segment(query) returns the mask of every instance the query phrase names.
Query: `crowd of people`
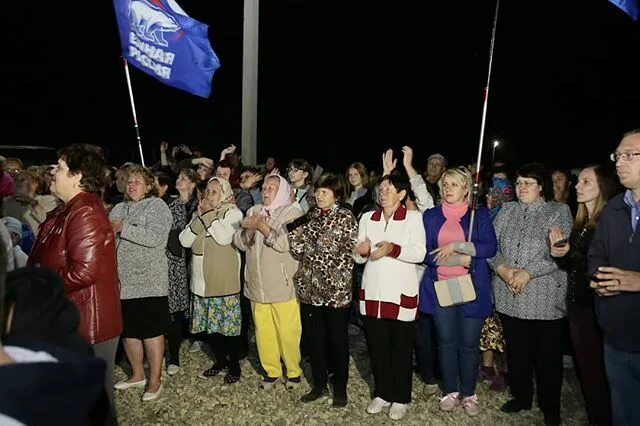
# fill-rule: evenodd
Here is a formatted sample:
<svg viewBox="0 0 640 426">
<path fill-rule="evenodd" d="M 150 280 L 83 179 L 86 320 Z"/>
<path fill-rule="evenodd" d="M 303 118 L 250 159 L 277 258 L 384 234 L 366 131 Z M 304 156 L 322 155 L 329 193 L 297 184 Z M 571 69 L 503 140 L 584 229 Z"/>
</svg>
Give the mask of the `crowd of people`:
<svg viewBox="0 0 640 426">
<path fill-rule="evenodd" d="M 363 163 L 351 163 L 342 173 L 327 172 L 303 159 L 293 159 L 283 171 L 273 157 L 262 167 L 243 165 L 233 145 L 224 149 L 217 161 L 188 146 L 160 144 L 160 162 L 151 167 L 127 163 L 116 169 L 108 167 L 100 147 L 80 143 L 59 150 L 58 164 L 26 167 L 18 158 L 1 158 L 0 287 L 0 422 L 35 424 L 60 416 L 78 424 L 116 423 L 114 392 L 143 387 L 142 401 L 154 401 L 163 394 L 163 371 L 170 376 L 180 373 L 180 347 L 186 341 L 210 345 L 214 360 L 199 376 L 205 381 L 219 376 L 229 387 L 242 379 L 241 360 L 247 355 L 252 329 L 263 374 L 257 390 L 265 392 L 279 385 L 291 391 L 303 385 L 301 362 L 310 362 L 312 377 L 300 403 L 311 403 L 328 394 L 335 408 L 348 406 L 349 327 L 361 327 L 366 338 L 374 381 L 372 399 L 364 409 L 372 416 L 386 410 L 393 421 L 403 419 L 410 407 L 414 371 L 421 377 L 426 395 L 438 394 L 441 411 L 461 409 L 472 418 L 483 409 L 475 391 L 479 381 L 489 381 L 494 391 L 509 389 L 511 397 L 500 409 L 507 414 L 531 409 L 535 392 L 546 425 L 561 424 L 560 396 L 564 355 L 573 354 L 590 424 L 640 424 L 640 411 L 634 399 L 640 388 L 640 332 L 634 325 L 640 317 L 640 238 L 635 237 L 640 208 L 640 129 L 625 134 L 611 155 L 615 170 L 604 162 L 585 166 L 576 177 L 567 170 L 550 170 L 537 163 L 524 164 L 512 172 L 505 164 L 495 164 L 488 174 L 473 167 L 450 167 L 442 154 L 429 155 L 424 175 L 414 168 L 414 151 L 408 146 L 382 154 L 382 174 L 369 173 Z M 117 353 L 123 352 L 129 367 L 127 379 L 113 383 Z M 74 399 L 74 420 L 61 411 L 71 394 Z"/>
</svg>

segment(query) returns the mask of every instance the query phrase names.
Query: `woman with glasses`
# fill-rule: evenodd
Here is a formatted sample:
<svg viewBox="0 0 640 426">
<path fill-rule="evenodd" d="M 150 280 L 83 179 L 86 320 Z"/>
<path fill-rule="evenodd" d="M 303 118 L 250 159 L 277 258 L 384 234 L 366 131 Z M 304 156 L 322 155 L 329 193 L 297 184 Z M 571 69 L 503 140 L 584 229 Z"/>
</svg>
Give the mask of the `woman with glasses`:
<svg viewBox="0 0 640 426">
<path fill-rule="evenodd" d="M 562 350 L 563 326 L 567 311 L 566 305 L 567 275 L 558 266 L 551 254 L 551 246 L 563 244 L 557 230 L 568 236 L 573 222 L 568 205 L 554 202 L 550 176 L 541 165 L 533 163 L 524 166 L 518 170 L 515 184 L 517 201 L 504 204 L 493 222 L 498 242 L 498 253 L 489 262 L 496 274 L 493 279 L 495 306 L 502 322 L 507 346 L 510 386 L 513 398 L 501 407 L 502 412 L 512 413 L 531 409 L 533 397 L 533 387 L 532 378 L 535 367 L 538 406 L 543 411 L 545 424 L 560 424 L 560 396 L 563 374 Z"/>
<path fill-rule="evenodd" d="M 299 204 L 305 215 L 316 206 L 314 193 L 312 185 L 313 169 L 311 165 L 304 159 L 294 159 L 289 164 L 287 168 L 287 174 L 290 184 L 293 189 L 295 197 L 295 201 Z"/>
</svg>

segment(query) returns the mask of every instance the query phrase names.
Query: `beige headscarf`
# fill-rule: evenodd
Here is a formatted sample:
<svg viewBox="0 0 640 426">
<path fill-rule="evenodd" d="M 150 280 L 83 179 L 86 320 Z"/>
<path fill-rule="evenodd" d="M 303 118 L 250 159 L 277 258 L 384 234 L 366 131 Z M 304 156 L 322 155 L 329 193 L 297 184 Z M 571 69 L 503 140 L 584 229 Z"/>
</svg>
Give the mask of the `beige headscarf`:
<svg viewBox="0 0 640 426">
<path fill-rule="evenodd" d="M 207 185 L 213 181 L 217 181 L 220 185 L 222 189 L 221 200 L 220 204 L 215 208 L 217 209 L 221 207 L 227 203 L 231 203 L 235 204 L 235 198 L 234 200 L 233 190 L 229 182 L 225 179 L 216 177 L 213 177 L 208 180 Z"/>
</svg>

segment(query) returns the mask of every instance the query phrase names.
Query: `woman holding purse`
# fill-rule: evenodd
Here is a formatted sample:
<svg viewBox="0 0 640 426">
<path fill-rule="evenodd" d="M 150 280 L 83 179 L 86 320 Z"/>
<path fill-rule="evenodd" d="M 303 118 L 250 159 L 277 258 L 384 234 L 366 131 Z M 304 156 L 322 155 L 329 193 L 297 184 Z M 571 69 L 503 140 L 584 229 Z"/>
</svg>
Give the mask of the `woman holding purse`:
<svg viewBox="0 0 640 426">
<path fill-rule="evenodd" d="M 441 179 L 441 190 L 442 204 L 425 212 L 423 218 L 427 239 L 426 269 L 420 284 L 419 311 L 433 316 L 437 333 L 440 365 L 444 394 L 439 403 L 441 411 L 451 411 L 461 404 L 467 415 L 472 416 L 479 414 L 478 400 L 475 391 L 479 365 L 479 342 L 484 320 L 492 311 L 490 274 L 486 259 L 495 255 L 497 246 L 496 237 L 489 211 L 485 208 L 479 208 L 476 212 L 471 241 L 467 242 L 469 238 L 471 211 L 469 204 L 469 194 L 472 187 L 471 173 L 464 167 L 446 169 Z M 464 302 L 459 299 L 452 303 L 436 295 L 435 284 L 439 279 L 445 282 L 450 289 L 470 277 L 475 293 L 475 299 Z"/>
</svg>

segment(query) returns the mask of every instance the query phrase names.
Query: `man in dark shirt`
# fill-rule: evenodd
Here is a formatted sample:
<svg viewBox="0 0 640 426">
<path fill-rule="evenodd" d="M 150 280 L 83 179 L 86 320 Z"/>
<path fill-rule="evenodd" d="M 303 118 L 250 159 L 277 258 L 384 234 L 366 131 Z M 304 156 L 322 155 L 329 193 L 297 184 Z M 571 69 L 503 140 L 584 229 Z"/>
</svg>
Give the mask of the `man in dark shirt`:
<svg viewBox="0 0 640 426">
<path fill-rule="evenodd" d="M 610 200 L 602 211 L 588 254 L 588 269 L 592 276 L 591 286 L 598 296 L 596 302 L 596 312 L 604 337 L 605 366 L 611 390 L 613 421 L 615 425 L 640 424 L 640 406 L 637 402 L 637 396 L 640 392 L 640 232 L 637 227 L 640 216 L 640 128 L 626 133 L 611 158 L 616 164 L 616 169 L 620 182 L 628 190 Z"/>
</svg>

